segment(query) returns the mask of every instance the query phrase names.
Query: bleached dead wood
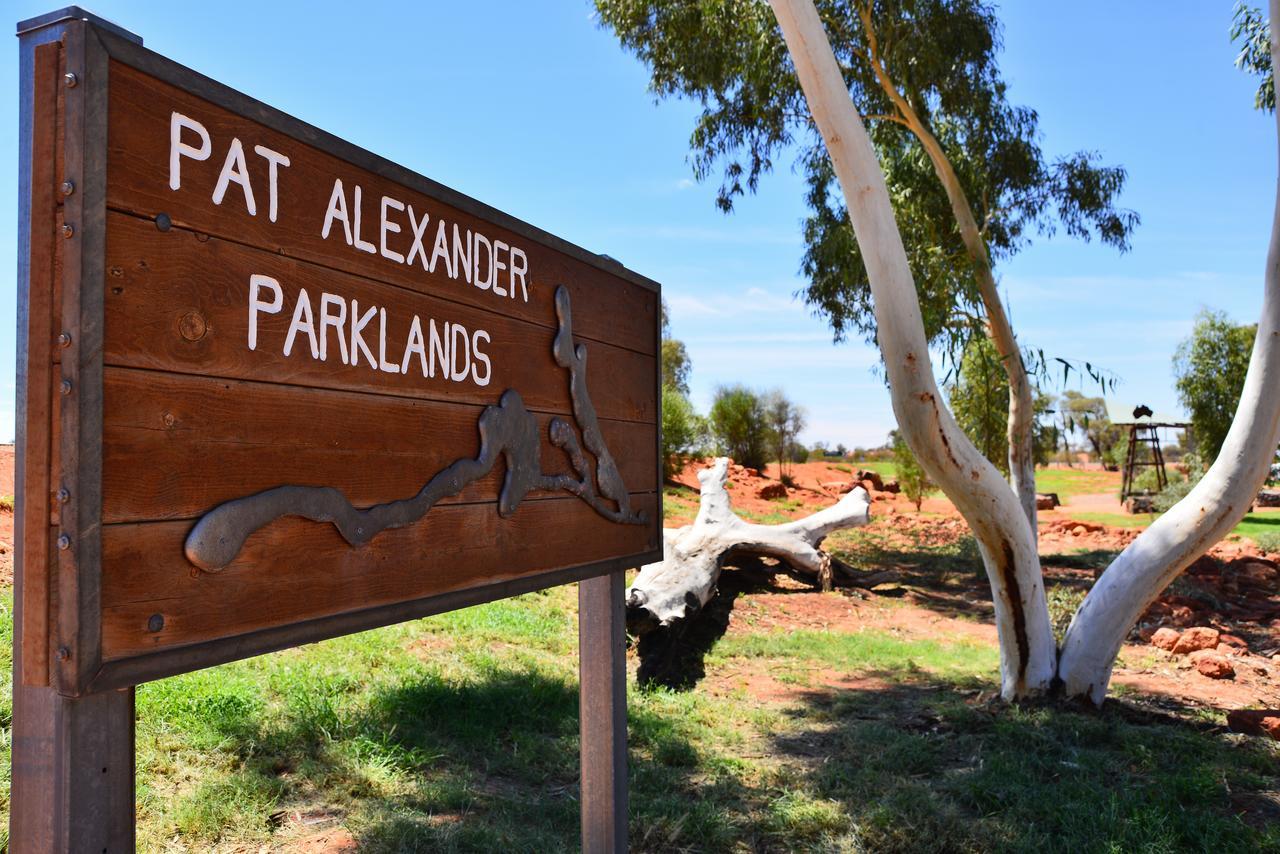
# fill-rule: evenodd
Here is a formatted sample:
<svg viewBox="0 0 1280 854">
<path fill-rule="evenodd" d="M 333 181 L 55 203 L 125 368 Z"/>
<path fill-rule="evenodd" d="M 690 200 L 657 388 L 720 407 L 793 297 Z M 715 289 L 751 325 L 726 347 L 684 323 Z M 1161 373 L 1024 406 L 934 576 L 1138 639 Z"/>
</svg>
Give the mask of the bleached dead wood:
<svg viewBox="0 0 1280 854">
<path fill-rule="evenodd" d="M 634 628 L 667 626 L 701 609 L 714 595 L 721 568 L 729 557 L 746 554 L 775 558 L 796 571 L 812 577 L 825 589 L 832 587 L 832 558 L 819 547 L 832 531 L 868 524 L 871 504 L 866 490 L 857 487 L 832 506 L 804 518 L 780 525 L 763 525 L 746 522 L 733 512 L 726 482 L 730 459 L 718 458 L 712 466 L 697 473 L 701 486 L 700 508 L 693 524 L 664 531 L 665 560 L 643 567 L 626 594 L 629 624 Z"/>
</svg>

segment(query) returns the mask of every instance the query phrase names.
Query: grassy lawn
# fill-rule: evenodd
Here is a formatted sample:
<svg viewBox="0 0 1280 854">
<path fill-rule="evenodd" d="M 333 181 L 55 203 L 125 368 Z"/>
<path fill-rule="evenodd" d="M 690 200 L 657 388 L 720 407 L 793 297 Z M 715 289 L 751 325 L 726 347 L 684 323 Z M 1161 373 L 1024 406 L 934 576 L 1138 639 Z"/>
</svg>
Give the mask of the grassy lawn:
<svg viewBox="0 0 1280 854">
<path fill-rule="evenodd" d="M 909 640 L 884 632 L 795 632 L 723 636 L 707 655 L 708 674 L 734 667 L 803 688 L 779 703 L 759 700 L 746 685 L 721 693 L 630 690 L 631 842 L 635 851 L 1143 851 L 1280 849 L 1280 824 L 1251 826 L 1238 817 L 1242 807 L 1280 788 L 1280 750 L 1272 743 L 1222 733 L 1219 728 L 1114 709 L 1099 716 L 1045 708 L 1012 709 L 988 701 L 997 684 L 995 651 L 972 643 Z M 137 724 L 139 850 L 232 851 L 285 848 L 302 833 L 288 818 L 294 813 L 332 816 L 354 835 L 363 851 L 555 851 L 576 849 L 578 837 L 575 592 L 561 588 L 140 686 Z M 876 690 L 832 690 L 811 677 L 824 669 L 879 679 Z M 7 688 L 2 699 L 6 755 L 10 714 Z"/>
<path fill-rule="evenodd" d="M 864 462 L 851 464 L 852 470 L 861 469 L 877 472 L 884 479 L 893 479 L 897 477 L 896 464 L 891 461 L 868 461 Z"/>
<path fill-rule="evenodd" d="M 1069 515 L 1073 519 L 1107 525 L 1112 527 L 1127 528 L 1146 528 L 1154 521 L 1158 514 L 1141 513 L 1137 514 L 1082 511 L 1072 511 L 1068 508 Z"/>
<path fill-rule="evenodd" d="M 1056 493 L 1065 500 L 1067 496 L 1113 492 L 1118 493 L 1121 485 L 1121 475 L 1116 472 L 1053 468 L 1039 468 L 1036 472 L 1036 490 L 1043 493 Z"/>
<path fill-rule="evenodd" d="M 1267 533 L 1280 534 L 1280 508 L 1266 508 L 1247 514 L 1240 524 L 1232 532 L 1250 537 L 1260 534 Z"/>
<path fill-rule="evenodd" d="M 1137 514 L 1079 511 L 1072 511 L 1069 518 L 1103 524 L 1114 527 L 1129 528 L 1144 528 L 1149 526 L 1160 514 Z M 1280 533 L 1280 510 L 1270 508 L 1248 514 L 1230 533 L 1251 538 L 1264 533 Z"/>
</svg>

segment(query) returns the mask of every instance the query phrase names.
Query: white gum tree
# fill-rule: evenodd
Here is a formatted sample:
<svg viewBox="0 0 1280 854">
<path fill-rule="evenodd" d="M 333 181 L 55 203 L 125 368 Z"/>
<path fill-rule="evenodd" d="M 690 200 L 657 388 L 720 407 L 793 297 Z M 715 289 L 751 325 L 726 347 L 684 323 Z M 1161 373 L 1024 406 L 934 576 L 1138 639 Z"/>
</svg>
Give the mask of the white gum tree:
<svg viewBox="0 0 1280 854">
<path fill-rule="evenodd" d="M 1280 220 L 1280 186 L 1266 266 L 1263 311 L 1240 406 L 1219 458 L 1191 493 L 1137 538 L 1110 565 L 1082 603 L 1058 651 L 1049 620 L 1035 533 L 1017 495 L 966 437 L 941 399 L 931 364 L 915 286 L 882 171 L 862 119 L 852 101 L 813 0 L 770 0 L 810 109 L 834 165 L 871 286 L 877 330 L 899 428 L 921 463 L 962 513 L 976 537 L 992 588 L 1000 648 L 1002 694 L 1007 700 L 1032 697 L 1062 686 L 1067 696 L 1102 704 L 1119 646 L 1142 612 L 1176 576 L 1242 519 L 1264 479 L 1280 439 Z M 1271 21 L 1280 20 L 1280 0 L 1270 0 Z M 1273 68 L 1280 53 L 1273 29 L 1270 43 Z"/>
</svg>

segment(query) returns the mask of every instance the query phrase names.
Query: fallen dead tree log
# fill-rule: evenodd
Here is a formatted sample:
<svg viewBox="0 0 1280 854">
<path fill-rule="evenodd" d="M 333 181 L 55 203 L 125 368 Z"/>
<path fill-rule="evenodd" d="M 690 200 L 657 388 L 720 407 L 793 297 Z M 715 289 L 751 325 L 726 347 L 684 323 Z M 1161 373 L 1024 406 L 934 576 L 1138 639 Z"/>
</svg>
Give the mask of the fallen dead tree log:
<svg viewBox="0 0 1280 854">
<path fill-rule="evenodd" d="M 870 517 L 870 498 L 865 490 L 857 487 L 832 506 L 804 518 L 780 525 L 763 525 L 746 522 L 735 514 L 725 485 L 730 460 L 719 457 L 712 466 L 698 473 L 701 486 L 700 509 L 693 524 L 664 531 L 665 560 L 643 567 L 626 594 L 628 628 L 637 635 L 658 627 L 666 627 L 699 611 L 714 595 L 722 567 L 735 556 L 751 555 L 774 558 L 791 571 L 811 579 L 824 589 L 832 589 L 834 572 L 842 572 L 855 585 L 859 576 L 820 549 L 821 542 L 833 531 L 867 524 Z M 863 583 L 883 583 L 883 573 L 872 574 Z"/>
</svg>

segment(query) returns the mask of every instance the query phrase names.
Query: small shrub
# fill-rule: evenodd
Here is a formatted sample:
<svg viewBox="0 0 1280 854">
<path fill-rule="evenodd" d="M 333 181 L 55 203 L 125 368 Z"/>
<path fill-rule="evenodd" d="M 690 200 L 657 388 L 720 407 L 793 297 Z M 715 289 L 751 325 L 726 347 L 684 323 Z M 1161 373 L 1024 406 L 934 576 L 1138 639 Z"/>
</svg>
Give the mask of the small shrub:
<svg viewBox="0 0 1280 854">
<path fill-rule="evenodd" d="M 1131 484 L 1131 492 L 1145 493 L 1154 495 L 1160 492 L 1156 468 L 1147 468 L 1140 471 Z M 1185 478 L 1177 471 L 1172 469 L 1167 469 L 1168 477 L 1166 490 L 1185 482 Z"/>
<path fill-rule="evenodd" d="M 780 476 L 780 482 L 790 489 L 794 489 L 798 487 L 797 482 L 793 475 L 789 473 L 782 473 Z"/>
<path fill-rule="evenodd" d="M 918 513 L 924 498 L 933 487 L 931 482 L 904 439 L 898 432 L 893 432 L 893 451 L 898 480 L 903 494 L 915 505 Z"/>
<path fill-rule="evenodd" d="M 1276 554 L 1280 553 L 1280 531 L 1267 531 L 1253 535 L 1252 538 L 1259 550 L 1271 554 Z"/>
<path fill-rule="evenodd" d="M 15 499 L 13 495 L 4 495 L 0 497 L 0 511 L 14 513 L 15 503 Z"/>
<path fill-rule="evenodd" d="M 1048 588 L 1046 592 L 1050 619 L 1056 638 L 1060 641 L 1064 638 L 1067 628 L 1085 597 L 1086 591 L 1066 585 L 1059 584 Z"/>
<path fill-rule="evenodd" d="M 1176 480 L 1171 478 L 1169 485 L 1162 491 L 1156 494 L 1153 499 L 1153 507 L 1155 511 L 1161 513 L 1166 512 L 1185 497 L 1199 481 L 1199 475 L 1196 474 L 1189 478 L 1183 478 L 1179 476 Z"/>
</svg>

